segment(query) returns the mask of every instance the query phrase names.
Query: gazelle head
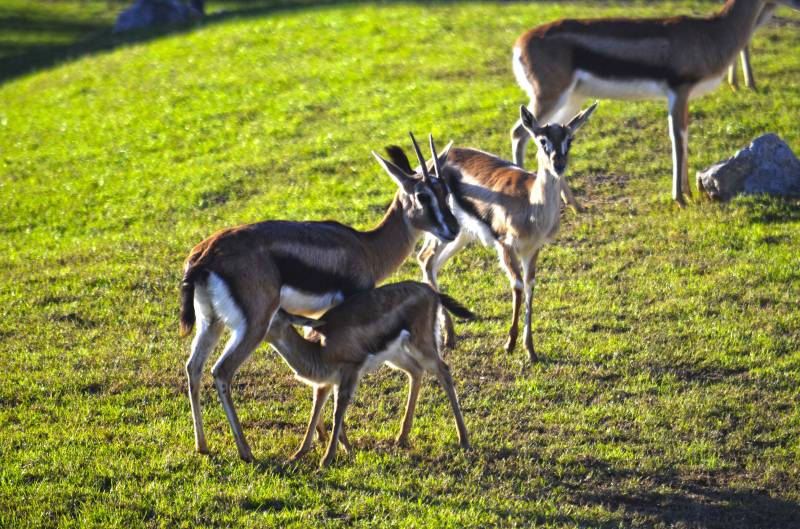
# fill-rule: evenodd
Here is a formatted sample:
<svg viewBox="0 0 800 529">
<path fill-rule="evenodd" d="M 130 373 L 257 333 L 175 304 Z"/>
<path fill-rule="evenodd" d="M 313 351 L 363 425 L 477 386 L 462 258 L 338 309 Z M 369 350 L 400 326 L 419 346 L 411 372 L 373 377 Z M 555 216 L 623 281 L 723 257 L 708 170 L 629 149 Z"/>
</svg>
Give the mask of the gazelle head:
<svg viewBox="0 0 800 529">
<path fill-rule="evenodd" d="M 523 104 L 520 108 L 521 121 L 526 130 L 533 137 L 538 149 L 538 155 L 539 167 L 547 169 L 553 174 L 559 177 L 563 176 L 567 168 L 569 151 L 575 134 L 587 121 L 599 104 L 595 102 L 592 106 L 579 113 L 567 125 L 555 124 L 549 124 L 541 126 L 530 111 Z"/>
<path fill-rule="evenodd" d="M 392 161 L 386 160 L 374 151 L 373 155 L 386 172 L 397 184 L 400 189 L 400 200 L 405 214 L 411 226 L 418 230 L 429 232 L 444 242 L 449 242 L 455 239 L 459 231 L 459 225 L 448 204 L 449 189 L 442 177 L 442 168 L 452 144 L 448 145 L 442 153 L 437 156 L 432 135 L 428 136 L 432 153 L 434 174 L 432 175 L 413 135 L 410 133 L 413 144 L 420 166 L 418 171 L 412 170 L 408 159 L 400 148 L 395 146 L 386 149 Z"/>
</svg>

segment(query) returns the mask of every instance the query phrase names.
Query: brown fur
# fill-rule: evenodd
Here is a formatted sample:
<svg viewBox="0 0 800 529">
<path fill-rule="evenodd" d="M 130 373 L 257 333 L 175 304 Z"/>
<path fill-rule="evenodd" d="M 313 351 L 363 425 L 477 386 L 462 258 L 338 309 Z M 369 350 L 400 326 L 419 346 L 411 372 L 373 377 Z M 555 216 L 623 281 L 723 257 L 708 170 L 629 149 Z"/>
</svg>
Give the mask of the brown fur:
<svg viewBox="0 0 800 529">
<path fill-rule="evenodd" d="M 515 44 L 521 67 L 530 90 L 532 113 L 542 122 L 561 119 L 562 112 L 568 114 L 582 103 L 583 98 L 602 96 L 600 92 L 593 94 L 591 86 L 574 76 L 577 70 L 585 71 L 597 78 L 621 82 L 646 80 L 664 84 L 674 100 L 671 110 L 674 165 L 673 172 L 673 198 L 680 204 L 684 203 L 683 194 L 691 196 L 688 178 L 687 148 L 688 118 L 684 119 L 694 90 L 703 83 L 721 78 L 738 53 L 747 45 L 757 25 L 765 20 L 763 14 L 771 11 L 778 2 L 799 9 L 800 5 L 796 0 L 769 2 L 762 0 L 727 0 L 723 8 L 715 14 L 705 17 L 679 17 L 635 19 L 560 20 L 531 29 L 519 37 Z M 512 130 L 512 147 L 515 163 L 523 166 L 528 135 L 518 121 Z M 565 200 L 579 210 L 565 181 L 561 182 Z"/>
<path fill-rule="evenodd" d="M 314 403 L 303 443 L 291 459 L 296 460 L 310 450 L 315 430 L 319 431 L 321 408 L 332 389 L 336 394 L 333 431 L 329 438 L 329 444 L 320 466 L 329 466 L 335 455 L 337 444 L 343 435 L 345 411 L 365 370 L 371 362 L 380 361 L 372 355 L 381 353 L 404 332 L 408 333 L 406 344 L 401 347 L 401 352 L 391 359 L 391 366 L 406 372 L 409 378 L 409 394 L 401 429 L 396 441 L 402 446 L 407 445 L 423 372 L 430 372 L 436 376 L 448 397 L 455 417 L 460 444 L 465 448 L 469 447 L 466 430 L 448 366 L 439 355 L 435 335 L 437 314 L 441 307 L 452 306 L 463 315 L 472 315 L 448 297 L 445 301 L 428 285 L 415 282 L 400 282 L 357 294 L 324 314 L 322 318 L 324 324 L 316 329 L 323 338 L 319 344 L 302 338 L 291 326 L 292 321 L 301 324 L 309 323 L 279 314 L 270 330 L 269 340 L 301 380 L 314 387 Z"/>
</svg>

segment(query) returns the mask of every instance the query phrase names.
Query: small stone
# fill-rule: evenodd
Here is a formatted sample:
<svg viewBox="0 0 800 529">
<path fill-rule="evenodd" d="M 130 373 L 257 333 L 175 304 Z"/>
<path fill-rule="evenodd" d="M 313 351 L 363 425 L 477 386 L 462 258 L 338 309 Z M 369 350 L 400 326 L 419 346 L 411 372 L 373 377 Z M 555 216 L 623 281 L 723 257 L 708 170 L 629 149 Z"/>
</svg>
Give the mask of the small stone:
<svg viewBox="0 0 800 529">
<path fill-rule="evenodd" d="M 178 24 L 187 24 L 204 16 L 204 0 L 192 0 L 187 3 L 180 0 L 137 0 L 134 4 L 118 15 L 113 32 L 117 33 L 148 28 L 161 25 Z"/>
<path fill-rule="evenodd" d="M 791 197 L 800 196 L 800 162 L 791 149 L 781 138 L 774 134 L 767 134 L 758 138 L 747 147 L 737 152 L 733 157 L 714 165 L 705 171 L 697 172 L 697 184 L 699 189 L 706 192 L 713 200 L 727 201 L 739 194 L 766 194 Z"/>
</svg>

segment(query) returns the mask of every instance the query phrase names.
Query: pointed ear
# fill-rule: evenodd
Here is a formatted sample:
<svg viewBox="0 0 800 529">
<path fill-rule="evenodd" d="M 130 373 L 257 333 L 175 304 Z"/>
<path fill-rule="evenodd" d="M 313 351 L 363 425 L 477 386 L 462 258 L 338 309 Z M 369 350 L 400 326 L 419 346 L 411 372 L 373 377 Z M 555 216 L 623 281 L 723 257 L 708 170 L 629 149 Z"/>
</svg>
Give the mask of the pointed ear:
<svg viewBox="0 0 800 529">
<path fill-rule="evenodd" d="M 568 123 L 567 127 L 573 134 L 584 125 L 589 118 L 594 112 L 598 105 L 597 100 L 592 106 L 584 110 L 578 114 Z"/>
<path fill-rule="evenodd" d="M 400 168 L 392 162 L 384 159 L 376 152 L 372 150 L 372 154 L 384 170 L 395 182 L 399 186 L 407 193 L 412 194 L 416 181 L 412 176 L 407 174 Z"/>
<path fill-rule="evenodd" d="M 525 128 L 532 132 L 540 127 L 539 126 L 538 122 L 534 116 L 527 108 L 525 105 L 520 105 L 520 118 L 522 123 Z"/>
<path fill-rule="evenodd" d="M 315 328 L 320 327 L 326 323 L 322 320 L 317 320 L 309 318 L 302 316 L 285 313 L 286 316 L 292 325 Z"/>
</svg>

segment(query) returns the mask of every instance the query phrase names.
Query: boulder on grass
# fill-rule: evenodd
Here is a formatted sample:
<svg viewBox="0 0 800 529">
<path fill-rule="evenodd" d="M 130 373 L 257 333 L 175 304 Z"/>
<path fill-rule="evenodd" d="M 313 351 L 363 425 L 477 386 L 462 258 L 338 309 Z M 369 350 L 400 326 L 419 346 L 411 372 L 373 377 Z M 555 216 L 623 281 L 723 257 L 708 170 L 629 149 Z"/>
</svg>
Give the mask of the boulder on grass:
<svg viewBox="0 0 800 529">
<path fill-rule="evenodd" d="M 117 33 L 148 28 L 161 25 L 180 24 L 186 24 L 201 18 L 204 14 L 204 0 L 192 0 L 187 3 L 180 0 L 137 0 L 134 4 L 118 15 L 113 32 Z"/>
<path fill-rule="evenodd" d="M 752 144 L 736 153 L 733 157 L 717 164 L 704 171 L 696 173 L 698 189 L 705 192 L 714 200 L 727 201 L 739 194 L 766 194 L 791 197 L 800 196 L 800 162 L 791 149 L 781 138 L 774 134 L 766 134 L 756 139 Z"/>
</svg>

